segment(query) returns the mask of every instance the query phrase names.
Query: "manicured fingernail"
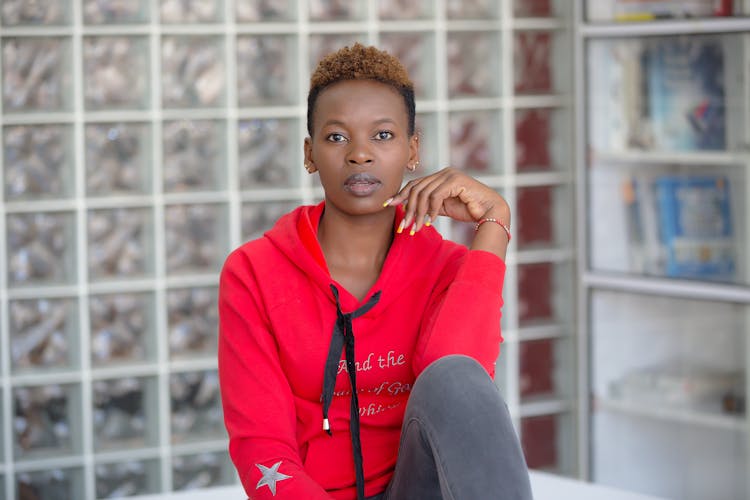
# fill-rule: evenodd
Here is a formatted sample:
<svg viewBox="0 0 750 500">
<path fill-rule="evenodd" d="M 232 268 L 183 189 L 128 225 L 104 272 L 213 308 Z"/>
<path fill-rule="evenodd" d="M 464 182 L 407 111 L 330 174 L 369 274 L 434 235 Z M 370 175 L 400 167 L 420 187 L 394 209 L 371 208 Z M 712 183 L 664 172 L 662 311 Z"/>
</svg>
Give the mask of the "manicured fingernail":
<svg viewBox="0 0 750 500">
<path fill-rule="evenodd" d="M 430 227 L 431 225 L 431 217 L 428 215 L 426 215 L 424 219 L 424 224 L 426 227 Z"/>
<path fill-rule="evenodd" d="M 409 234 L 411 235 L 409 236 L 413 236 L 416 232 L 415 228 L 413 225 L 412 227 Z"/>
<path fill-rule="evenodd" d="M 393 197 L 390 198 L 384 202 L 383 207 L 387 207 L 393 201 Z"/>
<path fill-rule="evenodd" d="M 405 226 L 405 220 L 402 220 L 398 227 L 396 231 L 398 234 L 402 233 L 403 230 Z"/>
</svg>

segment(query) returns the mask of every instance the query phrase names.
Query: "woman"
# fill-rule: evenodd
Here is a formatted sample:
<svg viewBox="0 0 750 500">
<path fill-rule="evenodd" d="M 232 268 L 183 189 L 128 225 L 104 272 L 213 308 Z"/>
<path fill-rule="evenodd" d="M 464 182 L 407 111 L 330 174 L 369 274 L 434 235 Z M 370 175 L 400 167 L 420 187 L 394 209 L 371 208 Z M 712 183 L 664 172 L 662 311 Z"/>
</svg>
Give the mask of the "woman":
<svg viewBox="0 0 750 500">
<path fill-rule="evenodd" d="M 312 76 L 308 102 L 308 138 L 304 141 L 305 168 L 319 175 L 326 195 L 321 205 L 301 207 L 281 218 L 264 237 L 244 244 L 228 257 L 221 275 L 219 304 L 220 320 L 219 369 L 226 425 L 230 436 L 230 453 L 249 498 L 330 499 L 531 498 L 528 474 L 508 413 L 491 379 L 499 351 L 504 257 L 510 237 L 508 204 L 495 191 L 451 167 L 402 185 L 405 170 L 415 170 L 419 163 L 419 139 L 415 131 L 414 91 L 405 69 L 395 58 L 377 49 L 356 44 L 323 58 Z M 440 215 L 477 224 L 471 249 L 443 240 L 430 224 Z"/>
</svg>

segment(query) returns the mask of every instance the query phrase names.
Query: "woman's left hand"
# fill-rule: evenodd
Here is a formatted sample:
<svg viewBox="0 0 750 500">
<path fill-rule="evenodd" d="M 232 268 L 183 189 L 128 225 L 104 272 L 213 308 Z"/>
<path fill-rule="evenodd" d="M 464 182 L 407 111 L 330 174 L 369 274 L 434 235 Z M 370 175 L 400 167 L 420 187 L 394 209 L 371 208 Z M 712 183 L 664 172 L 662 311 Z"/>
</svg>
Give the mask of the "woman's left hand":
<svg viewBox="0 0 750 500">
<path fill-rule="evenodd" d="M 399 230 L 413 226 L 411 231 L 415 232 L 425 225 L 429 225 L 440 215 L 447 216 L 458 221 L 471 222 L 490 217 L 502 220 L 505 224 L 510 225 L 510 209 L 504 198 L 494 190 L 456 168 L 448 167 L 436 173 L 409 181 L 386 205 L 393 206 L 406 202 L 405 217 Z"/>
</svg>

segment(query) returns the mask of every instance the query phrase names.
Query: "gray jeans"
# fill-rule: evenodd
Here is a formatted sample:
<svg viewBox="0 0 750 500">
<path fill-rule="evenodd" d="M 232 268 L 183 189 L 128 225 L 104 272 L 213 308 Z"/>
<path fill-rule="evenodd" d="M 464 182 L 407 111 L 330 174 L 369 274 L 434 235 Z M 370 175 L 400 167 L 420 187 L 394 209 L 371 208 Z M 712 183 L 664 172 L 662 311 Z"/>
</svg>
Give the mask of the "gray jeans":
<svg viewBox="0 0 750 500">
<path fill-rule="evenodd" d="M 429 365 L 415 382 L 406 410 L 397 462 L 393 477 L 386 492 L 369 500 L 435 500 L 531 499 L 532 495 L 526 463 L 506 405 L 494 383 L 476 361 L 466 356 L 455 355 L 442 358 Z"/>
</svg>

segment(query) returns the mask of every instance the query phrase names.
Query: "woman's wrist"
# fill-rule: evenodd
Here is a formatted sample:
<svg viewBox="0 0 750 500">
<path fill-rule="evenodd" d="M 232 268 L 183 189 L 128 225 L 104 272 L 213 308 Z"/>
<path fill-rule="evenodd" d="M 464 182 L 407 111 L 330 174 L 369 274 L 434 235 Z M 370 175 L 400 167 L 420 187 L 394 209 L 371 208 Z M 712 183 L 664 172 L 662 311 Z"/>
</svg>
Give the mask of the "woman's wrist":
<svg viewBox="0 0 750 500">
<path fill-rule="evenodd" d="M 504 259 L 510 239 L 510 209 L 504 201 L 498 206 L 494 206 L 486 211 L 477 222 L 476 230 L 474 239 L 471 245 L 471 249 L 488 251 Z"/>
</svg>

